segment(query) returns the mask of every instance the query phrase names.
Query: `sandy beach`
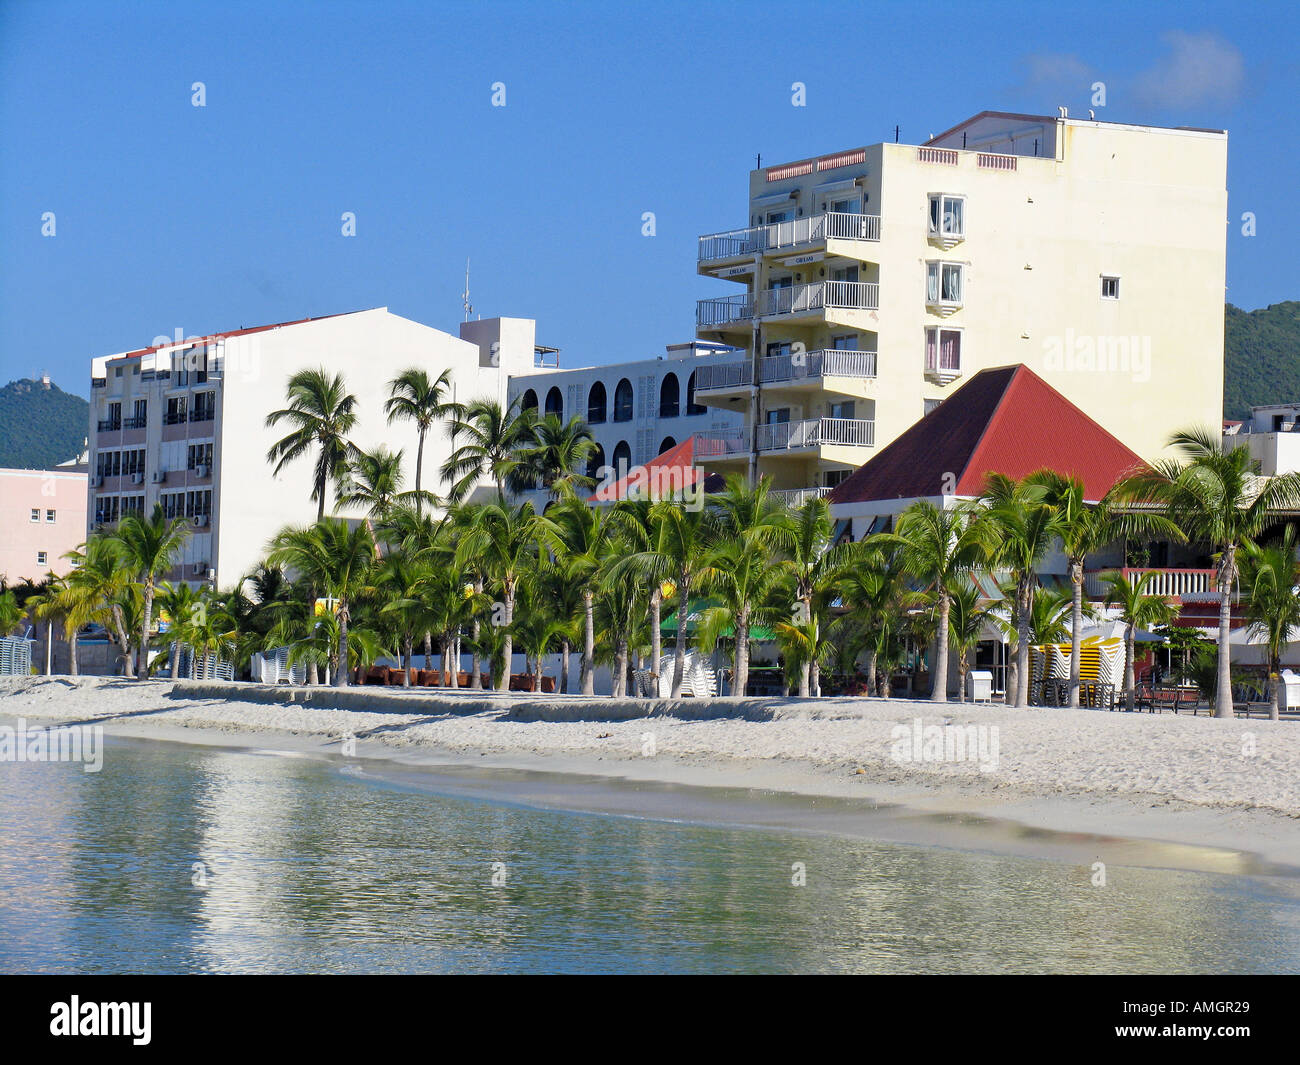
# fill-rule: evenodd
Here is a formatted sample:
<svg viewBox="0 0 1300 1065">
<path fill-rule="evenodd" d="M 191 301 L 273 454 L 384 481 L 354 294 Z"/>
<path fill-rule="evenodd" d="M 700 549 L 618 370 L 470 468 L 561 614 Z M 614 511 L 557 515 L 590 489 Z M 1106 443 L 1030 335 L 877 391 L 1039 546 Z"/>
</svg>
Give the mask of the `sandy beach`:
<svg viewBox="0 0 1300 1065">
<path fill-rule="evenodd" d="M 987 842 L 962 826 L 988 817 L 1036 829 L 1121 840 L 1147 840 L 1215 850 L 1224 870 L 1240 869 L 1245 856 L 1300 870 L 1300 726 L 1294 723 L 1200 717 L 854 699 L 649 702 L 468 693 L 434 696 L 391 689 L 267 689 L 256 686 L 123 681 L 111 678 L 0 678 L 0 718 L 40 725 L 94 722 L 115 736 L 353 756 L 395 764 L 509 770 L 834 799 L 835 814 L 885 804 L 921 813 L 959 815 L 945 841 L 977 847 Z M 538 801 L 567 804 L 537 786 Z M 530 786 L 523 782 L 512 793 L 527 802 Z M 837 828 L 828 810 L 825 829 Z"/>
</svg>

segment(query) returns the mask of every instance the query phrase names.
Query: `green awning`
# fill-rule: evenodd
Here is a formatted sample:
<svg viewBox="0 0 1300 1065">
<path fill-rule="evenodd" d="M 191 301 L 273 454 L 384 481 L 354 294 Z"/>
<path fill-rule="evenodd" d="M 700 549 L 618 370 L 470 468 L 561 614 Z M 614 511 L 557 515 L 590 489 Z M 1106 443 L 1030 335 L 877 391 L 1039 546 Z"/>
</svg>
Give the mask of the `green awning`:
<svg viewBox="0 0 1300 1065">
<path fill-rule="evenodd" d="M 710 608 L 722 605 L 721 601 L 714 598 L 691 600 L 686 620 L 686 635 L 691 636 L 696 634 L 703 613 Z M 676 636 L 678 625 L 678 613 L 675 609 L 661 618 L 661 632 L 666 635 Z M 750 640 L 767 641 L 774 639 L 774 634 L 765 626 L 753 625 L 750 631 Z M 725 638 L 734 637 L 734 627 L 728 627 L 720 634 Z"/>
</svg>

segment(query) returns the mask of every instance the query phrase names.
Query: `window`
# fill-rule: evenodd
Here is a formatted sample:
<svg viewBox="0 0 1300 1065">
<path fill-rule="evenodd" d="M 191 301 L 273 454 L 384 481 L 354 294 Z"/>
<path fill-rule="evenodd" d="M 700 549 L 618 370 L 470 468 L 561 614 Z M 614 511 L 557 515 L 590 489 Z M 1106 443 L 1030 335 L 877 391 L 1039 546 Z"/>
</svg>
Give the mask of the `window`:
<svg viewBox="0 0 1300 1065">
<path fill-rule="evenodd" d="M 45 513 L 45 521 L 48 523 L 56 523 L 56 510 L 52 509 L 47 509 Z"/>
<path fill-rule="evenodd" d="M 561 390 L 557 387 L 552 387 L 547 394 L 545 405 L 545 414 L 549 415 L 554 414 L 561 417 L 563 410 L 563 400 Z"/>
<path fill-rule="evenodd" d="M 607 418 L 607 393 L 603 382 L 597 381 L 592 384 L 588 397 L 587 420 L 589 425 L 605 423 Z"/>
<path fill-rule="evenodd" d="M 201 422 L 214 420 L 215 410 L 215 392 L 201 392 L 194 394 L 194 407 L 190 414 L 190 422 Z"/>
<path fill-rule="evenodd" d="M 963 301 L 963 264 L 934 261 L 929 261 L 926 265 L 926 299 L 928 304 L 935 306 L 956 308 L 961 306 Z"/>
<path fill-rule="evenodd" d="M 204 444 L 189 445 L 187 451 L 187 470 L 195 470 L 200 466 L 211 467 L 213 454 L 213 444 L 209 442 Z"/>
<path fill-rule="evenodd" d="M 925 332 L 925 369 L 928 374 L 950 379 L 961 374 L 961 349 L 962 331 L 958 329 L 944 329 L 936 327 L 926 327 Z"/>
<path fill-rule="evenodd" d="M 844 481 L 853 471 L 846 469 L 825 470 L 824 477 L 824 485 L 828 488 L 833 488 Z"/>
<path fill-rule="evenodd" d="M 1107 276 L 1103 275 L 1101 278 L 1101 298 L 1106 299 L 1115 300 L 1119 300 L 1120 282 L 1119 276 Z"/>
<path fill-rule="evenodd" d="M 539 404 L 536 392 L 529 388 L 523 395 L 520 406 L 521 411 L 526 410 L 536 410 Z"/>
<path fill-rule="evenodd" d="M 187 406 L 186 397 L 171 397 L 167 401 L 167 410 L 164 416 L 164 425 L 170 425 L 184 423 L 187 419 Z"/>
<path fill-rule="evenodd" d="M 765 420 L 768 425 L 789 423 L 790 417 L 790 408 L 785 407 L 767 410 Z"/>
<path fill-rule="evenodd" d="M 680 410 L 680 386 L 676 373 L 668 373 L 661 383 L 659 413 L 659 418 L 675 418 L 679 416 Z"/>
<path fill-rule="evenodd" d="M 128 424 L 127 428 L 145 428 L 147 425 L 147 400 L 143 399 L 134 400 L 133 415 Z"/>
<path fill-rule="evenodd" d="M 771 224 L 793 221 L 795 216 L 793 207 L 790 207 L 768 212 L 766 216 L 766 223 Z"/>
<path fill-rule="evenodd" d="M 47 558 L 48 556 L 46 551 L 37 551 L 37 564 L 43 566 L 47 564 Z"/>
<path fill-rule="evenodd" d="M 30 522 L 40 522 L 40 508 L 32 508 L 30 512 Z"/>
<path fill-rule="evenodd" d="M 772 342 L 767 344 L 766 349 L 766 357 L 772 357 L 789 356 L 792 352 L 792 343 L 788 341 L 784 342 Z"/>
<path fill-rule="evenodd" d="M 668 436 L 663 439 L 659 445 L 658 454 L 661 455 L 677 445 L 674 437 Z"/>
<path fill-rule="evenodd" d="M 943 243 L 947 246 L 964 239 L 964 197 L 941 194 L 931 194 L 929 200 L 929 218 L 928 233 L 930 238 Z"/>
<path fill-rule="evenodd" d="M 633 417 L 633 389 L 629 379 L 622 378 L 616 387 L 614 399 L 613 421 L 617 422 L 630 421 Z"/>
<path fill-rule="evenodd" d="M 855 410 L 855 404 L 853 401 L 831 402 L 829 417 L 837 419 L 853 419 L 856 417 Z"/>
<path fill-rule="evenodd" d="M 620 441 L 613 451 L 613 464 L 616 478 L 620 479 L 626 476 L 631 466 L 631 452 L 629 444 L 625 441 Z"/>
<path fill-rule="evenodd" d="M 830 207 L 831 213 L 835 213 L 856 214 L 861 213 L 861 199 L 856 197 L 851 199 L 836 200 L 831 203 Z"/>
<path fill-rule="evenodd" d="M 855 334 L 832 336 L 832 348 L 836 350 L 850 350 L 854 351 L 858 350 L 859 344 L 859 337 Z"/>
<path fill-rule="evenodd" d="M 832 279 L 835 281 L 856 283 L 859 279 L 859 272 L 857 264 L 850 266 L 833 268 L 832 273 Z"/>
<path fill-rule="evenodd" d="M 686 407 L 686 416 L 695 416 L 703 414 L 707 411 L 704 406 L 697 404 L 695 400 L 696 378 L 695 372 L 692 372 L 688 380 Z"/>
</svg>

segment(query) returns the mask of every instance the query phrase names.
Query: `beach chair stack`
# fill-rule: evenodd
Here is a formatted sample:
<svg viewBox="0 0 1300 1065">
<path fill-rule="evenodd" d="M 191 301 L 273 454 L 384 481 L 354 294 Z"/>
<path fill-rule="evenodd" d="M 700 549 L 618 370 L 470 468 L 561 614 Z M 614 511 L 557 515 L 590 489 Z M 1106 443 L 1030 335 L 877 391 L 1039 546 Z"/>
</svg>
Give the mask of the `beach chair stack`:
<svg viewBox="0 0 1300 1065">
<path fill-rule="evenodd" d="M 1083 705 L 1109 705 L 1121 683 L 1120 675 L 1123 665 L 1123 640 L 1117 637 L 1100 638 L 1094 637 L 1082 641 L 1079 653 L 1079 673 Z M 1071 644 L 1030 645 L 1030 698 L 1033 705 L 1064 705 L 1067 701 L 1070 670 Z"/>
<path fill-rule="evenodd" d="M 0 675 L 29 675 L 31 671 L 31 649 L 32 641 L 23 637 L 6 637 L 0 640 Z"/>
</svg>

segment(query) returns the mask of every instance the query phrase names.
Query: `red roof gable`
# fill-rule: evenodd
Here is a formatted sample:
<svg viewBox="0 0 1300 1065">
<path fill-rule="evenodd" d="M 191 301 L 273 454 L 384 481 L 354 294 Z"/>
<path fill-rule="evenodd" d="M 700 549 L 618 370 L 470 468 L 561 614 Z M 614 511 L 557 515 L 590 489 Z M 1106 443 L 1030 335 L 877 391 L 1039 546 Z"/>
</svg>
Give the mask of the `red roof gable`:
<svg viewBox="0 0 1300 1065">
<path fill-rule="evenodd" d="M 180 346 L 191 346 L 216 340 L 239 336 L 341 316 L 359 312 L 353 311 L 307 318 L 285 322 L 245 328 L 195 337 L 185 337 L 178 341 L 172 340 L 165 344 L 139 349 L 113 356 L 110 360 L 134 358 L 155 352 L 164 348 L 169 349 Z"/>
<path fill-rule="evenodd" d="M 705 472 L 694 465 L 694 437 L 691 437 L 641 466 L 632 468 L 629 473 L 611 485 L 600 488 L 590 497 L 589 502 L 613 502 L 624 498 L 649 495 L 653 498 L 670 497 L 696 485 L 697 481 L 705 476 Z"/>
<path fill-rule="evenodd" d="M 844 481 L 828 496 L 831 504 L 950 495 L 975 496 L 981 492 L 988 474 L 996 472 L 1018 479 L 1045 467 L 1079 478 L 1089 500 L 1099 499 L 1119 478 L 1142 462 L 1140 457 L 1023 364 L 982 370 L 928 415 L 920 420 Z"/>
</svg>

